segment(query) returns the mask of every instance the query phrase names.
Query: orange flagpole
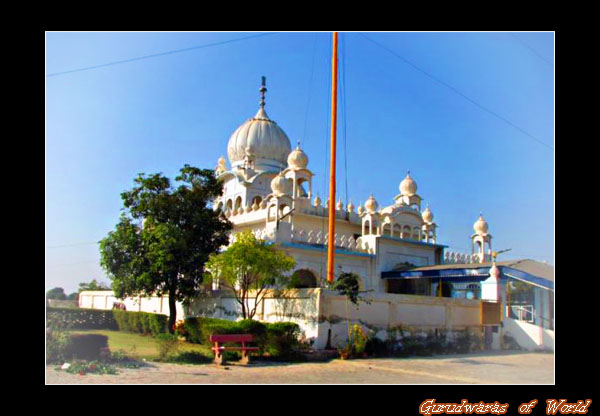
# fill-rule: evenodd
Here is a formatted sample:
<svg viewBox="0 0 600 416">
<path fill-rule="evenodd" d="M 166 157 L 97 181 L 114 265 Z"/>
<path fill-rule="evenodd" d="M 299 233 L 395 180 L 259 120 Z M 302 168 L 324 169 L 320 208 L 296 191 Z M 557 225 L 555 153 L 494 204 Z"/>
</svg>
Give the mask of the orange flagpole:
<svg viewBox="0 0 600 416">
<path fill-rule="evenodd" d="M 329 212 L 328 225 L 329 225 L 328 244 L 327 279 L 329 283 L 333 283 L 334 279 L 334 260 L 335 226 L 335 217 L 336 167 L 336 140 L 337 118 L 337 86 L 338 64 L 337 56 L 338 44 L 338 33 L 333 31 L 332 66 L 332 95 L 331 118 L 331 154 L 330 177 Z"/>
</svg>

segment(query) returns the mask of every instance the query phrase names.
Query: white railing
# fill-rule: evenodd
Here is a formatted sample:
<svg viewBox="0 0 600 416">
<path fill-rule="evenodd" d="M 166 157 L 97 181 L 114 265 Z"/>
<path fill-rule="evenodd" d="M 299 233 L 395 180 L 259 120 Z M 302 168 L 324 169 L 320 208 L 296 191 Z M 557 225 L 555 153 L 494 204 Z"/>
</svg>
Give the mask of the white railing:
<svg viewBox="0 0 600 416">
<path fill-rule="evenodd" d="M 312 244 L 327 245 L 329 238 L 329 234 L 319 230 L 294 229 L 292 233 L 292 241 L 302 243 Z M 337 247 L 345 248 L 349 250 L 363 252 L 364 250 L 360 241 L 353 236 L 344 234 L 340 235 L 337 232 L 334 236 L 334 245 Z"/>
<path fill-rule="evenodd" d="M 479 254 L 468 254 L 460 253 L 452 251 L 446 251 L 444 255 L 443 264 L 464 264 L 479 263 Z"/>
</svg>

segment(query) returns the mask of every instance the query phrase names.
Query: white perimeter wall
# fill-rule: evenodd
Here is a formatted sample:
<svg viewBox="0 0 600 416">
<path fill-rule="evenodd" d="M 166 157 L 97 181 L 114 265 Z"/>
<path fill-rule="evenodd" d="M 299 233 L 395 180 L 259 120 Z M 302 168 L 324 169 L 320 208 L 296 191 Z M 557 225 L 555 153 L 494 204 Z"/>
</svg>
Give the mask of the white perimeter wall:
<svg viewBox="0 0 600 416">
<path fill-rule="evenodd" d="M 79 307 L 84 308 L 101 309 L 110 310 L 115 302 L 119 302 L 125 304 L 127 311 L 144 312 L 155 313 L 169 315 L 168 296 L 159 297 L 155 296 L 151 297 L 140 297 L 120 299 L 116 298 L 112 291 L 82 291 L 79 296 Z M 184 319 L 184 309 L 181 303 L 177 301 L 176 305 L 177 319 Z"/>
<path fill-rule="evenodd" d="M 549 349 L 554 351 L 554 331 L 546 328 L 523 321 L 517 320 L 511 318 L 503 317 L 503 329 L 504 333 L 513 337 L 518 344 L 523 348 L 528 350 L 543 349 Z"/>
</svg>

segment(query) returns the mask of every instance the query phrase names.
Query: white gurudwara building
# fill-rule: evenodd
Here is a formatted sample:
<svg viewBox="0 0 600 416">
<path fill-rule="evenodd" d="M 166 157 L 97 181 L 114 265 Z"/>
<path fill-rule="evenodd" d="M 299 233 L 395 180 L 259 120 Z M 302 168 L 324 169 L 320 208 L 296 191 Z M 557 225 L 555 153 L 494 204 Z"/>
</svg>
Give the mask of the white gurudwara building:
<svg viewBox="0 0 600 416">
<path fill-rule="evenodd" d="M 387 204 L 380 204 L 372 194 L 363 204 L 335 202 L 335 236 L 328 236 L 328 203 L 313 193 L 313 173 L 310 168 L 309 157 L 298 144 L 294 150 L 283 129 L 267 115 L 265 108 L 266 87 L 263 76 L 258 113 L 237 128 L 230 137 L 227 148 L 229 167 L 224 156 L 218 159 L 216 174 L 223 182 L 223 195 L 214 202 L 214 209 L 221 211 L 233 224 L 232 242 L 239 231 L 250 230 L 256 237 L 274 244 L 296 260 L 295 275 L 300 283 L 296 289 L 266 297 L 254 318 L 269 321 L 290 320 L 296 322 L 317 349 L 341 345 L 347 340 L 346 299 L 325 288 L 328 240 L 333 237 L 335 248 L 335 268 L 361 276 L 360 286 L 371 302 L 350 310 L 350 319 L 383 338 L 389 337 L 394 328 L 411 328 L 424 334 L 432 331 L 449 333 L 470 328 L 483 333 L 492 348 L 501 348 L 504 323 L 512 317 L 502 309 L 506 301 L 505 287 L 507 278 L 502 262 L 492 264 L 492 238 L 483 215 L 475 222 L 471 254 L 444 253 L 445 246 L 438 243 L 433 212 L 429 207 L 423 208 L 416 181 L 408 172 L 404 178 L 399 178 L 398 195 Z M 217 281 L 188 306 L 180 306 L 179 316 L 206 316 L 237 320 L 241 314 L 232 294 L 220 288 Z M 533 336 L 526 335 L 521 342 L 534 347 L 553 347 L 553 327 L 547 323 L 551 318 L 549 292 L 553 294 L 554 286 L 542 283 L 539 287 L 545 290 L 538 298 L 546 300 L 543 323 L 528 322 L 524 332 L 536 332 Z M 142 310 L 168 314 L 167 302 L 157 298 L 146 300 L 138 299 L 124 300 L 128 310 Z M 534 278 L 549 282 L 549 275 L 523 277 L 525 272 L 515 269 L 523 282 Z M 112 300 L 106 299 L 96 301 L 97 307 L 110 308 Z M 93 293 L 89 292 L 92 304 L 79 300 L 82 307 L 94 307 Z M 513 332 L 519 332 L 523 323 L 519 322 Z"/>
</svg>

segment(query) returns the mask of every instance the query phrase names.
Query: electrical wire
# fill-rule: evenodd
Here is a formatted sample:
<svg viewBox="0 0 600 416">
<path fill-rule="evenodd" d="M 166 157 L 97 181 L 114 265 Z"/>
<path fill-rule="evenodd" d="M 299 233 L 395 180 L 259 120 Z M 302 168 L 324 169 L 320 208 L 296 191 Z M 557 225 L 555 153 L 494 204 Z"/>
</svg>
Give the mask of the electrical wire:
<svg viewBox="0 0 600 416">
<path fill-rule="evenodd" d="M 552 150 L 555 150 L 552 146 L 547 144 L 504 117 L 480 104 L 461 92 L 454 87 L 429 73 L 411 62 L 399 54 L 380 43 L 370 38 L 362 33 L 358 33 L 363 37 L 386 51 L 392 55 L 400 59 L 404 62 L 418 71 L 449 89 L 473 104 L 482 110 L 490 114 L 516 129 L 538 143 Z"/>
<path fill-rule="evenodd" d="M 78 72 L 84 71 L 115 65 L 121 64 L 168 55 L 196 50 L 214 46 L 218 46 L 226 44 L 250 39 L 275 34 L 279 32 L 269 32 L 260 34 L 218 42 L 174 50 L 172 50 L 154 54 L 141 56 L 123 60 L 110 62 L 102 64 L 53 73 L 45 75 L 47 78 Z"/>
<path fill-rule="evenodd" d="M 312 93 L 312 87 L 314 74 L 315 64 L 315 59 L 317 42 L 318 36 L 317 38 L 318 33 L 315 33 L 313 48 L 311 68 L 311 72 L 309 80 L 308 95 L 307 104 L 305 114 L 304 126 L 303 137 L 302 141 L 304 144 L 306 137 L 307 128 L 308 120 L 308 116 L 311 99 Z"/>
<path fill-rule="evenodd" d="M 550 61 L 545 58 L 533 48 L 513 33 L 507 33 L 512 37 L 517 40 L 520 44 L 526 48 L 539 58 L 552 67 L 555 65 Z"/>
</svg>

